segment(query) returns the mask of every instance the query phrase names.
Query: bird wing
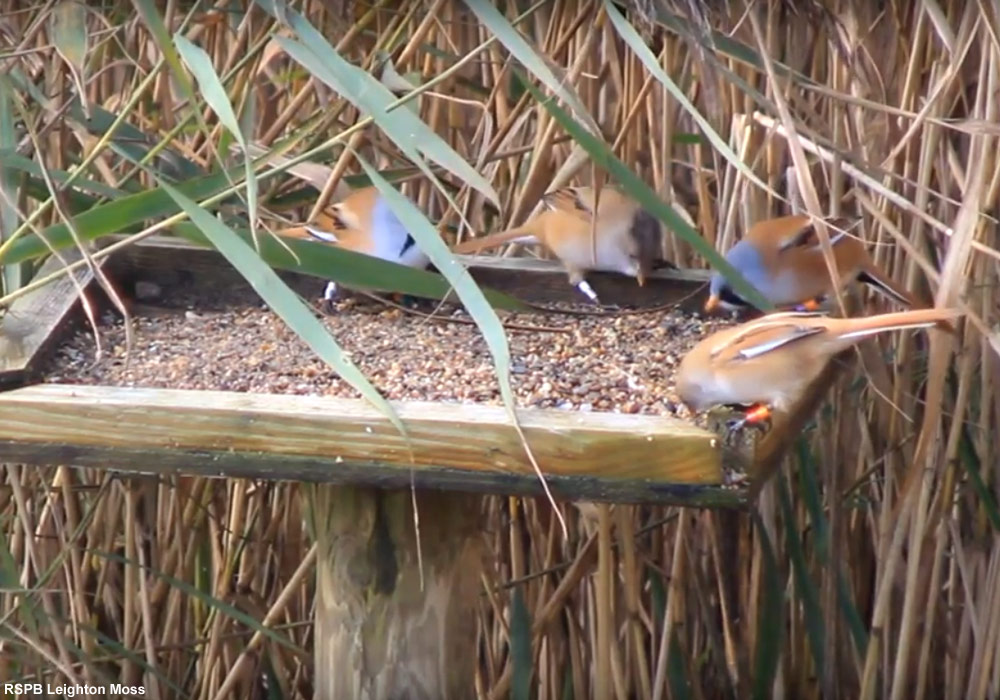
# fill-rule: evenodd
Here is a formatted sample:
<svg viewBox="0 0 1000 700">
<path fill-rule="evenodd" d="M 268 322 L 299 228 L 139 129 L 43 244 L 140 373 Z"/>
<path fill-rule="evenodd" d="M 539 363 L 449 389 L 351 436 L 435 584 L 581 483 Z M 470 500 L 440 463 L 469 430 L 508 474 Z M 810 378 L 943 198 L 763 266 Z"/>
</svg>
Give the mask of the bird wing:
<svg viewBox="0 0 1000 700">
<path fill-rule="evenodd" d="M 744 325 L 737 333 L 724 337 L 711 350 L 712 359 L 722 363 L 752 359 L 807 337 L 813 336 L 826 330 L 822 325 L 808 323 L 807 319 L 815 318 L 823 314 L 790 312 L 769 315 L 758 320 Z"/>
<path fill-rule="evenodd" d="M 834 219 L 829 223 L 838 230 L 829 237 L 839 274 L 856 276 L 857 280 L 868 285 L 885 296 L 904 306 L 915 307 L 919 305 L 915 297 L 897 283 L 873 262 L 863 241 L 844 230 L 852 224 L 847 219 Z M 791 258 L 787 261 L 814 279 L 828 276 L 821 244 L 814 225 L 810 223 L 796 235 L 788 240 L 779 250 L 780 258 Z"/>
<path fill-rule="evenodd" d="M 821 250 L 822 248 L 818 233 L 814 222 L 806 217 L 794 217 L 801 220 L 798 225 L 779 236 L 778 251 L 783 252 L 790 249 L 806 247 Z M 851 222 L 844 218 L 836 218 L 824 221 L 832 230 L 830 234 L 830 243 L 832 247 L 849 237 L 846 229 L 851 226 Z"/>
<path fill-rule="evenodd" d="M 588 221 L 592 220 L 595 209 L 594 204 L 595 192 L 593 187 L 573 186 L 562 188 L 542 195 L 542 202 L 551 210 L 575 214 Z M 639 206 L 613 186 L 601 187 L 597 209 L 600 218 L 620 216 L 630 217 Z"/>
<path fill-rule="evenodd" d="M 588 219 L 592 216 L 593 212 L 592 208 L 589 204 L 581 195 L 581 188 L 573 187 L 565 187 L 541 195 L 542 202 L 549 210 L 575 214 Z"/>
</svg>

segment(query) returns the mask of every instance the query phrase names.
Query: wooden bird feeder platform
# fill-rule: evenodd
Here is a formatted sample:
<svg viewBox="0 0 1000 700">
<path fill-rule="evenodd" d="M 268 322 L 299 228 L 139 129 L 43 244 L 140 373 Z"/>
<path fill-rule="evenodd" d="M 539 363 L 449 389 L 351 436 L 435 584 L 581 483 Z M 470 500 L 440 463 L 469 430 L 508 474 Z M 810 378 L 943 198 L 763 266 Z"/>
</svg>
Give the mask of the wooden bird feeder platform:
<svg viewBox="0 0 1000 700">
<path fill-rule="evenodd" d="M 172 474 L 306 481 L 320 484 L 319 546 L 316 618 L 316 697 L 394 697 L 398 688 L 424 685 L 413 697 L 464 697 L 472 678 L 474 626 L 469 624 L 484 564 L 477 501 L 466 494 L 539 495 L 542 489 L 505 410 L 499 406 L 393 401 L 410 435 L 409 444 L 377 409 L 361 399 L 47 383 L 35 383 L 79 307 L 75 285 L 65 276 L 17 300 L 0 323 L 0 462 L 95 467 L 139 475 Z M 692 424 L 666 417 L 542 409 L 519 409 L 523 429 L 556 499 L 669 504 L 698 507 L 744 507 L 747 489 L 723 486 L 725 457 L 716 435 Z M 478 283 L 532 301 L 568 300 L 576 294 L 555 262 L 519 259 L 476 258 L 465 260 Z M 182 268 L 208 274 L 227 265 L 215 251 L 151 238 L 121 250 L 102 263 L 113 279 L 136 268 L 148 279 Z M 602 299 L 626 298 L 632 304 L 702 303 L 705 272 L 658 271 L 642 290 L 630 278 L 596 273 L 588 278 Z M 423 589 L 418 578 L 409 486 L 418 488 L 424 563 Z M 377 539 L 395 564 L 387 584 L 378 569 L 385 558 L 358 554 L 358 543 Z M 85 288 L 91 284 L 90 273 L 81 267 L 75 278 Z M 49 259 L 41 274 L 60 269 L 62 263 Z M 453 591 L 448 607 L 441 609 L 441 590 Z M 374 520 L 388 518 L 388 540 Z M 373 666 L 361 658 L 384 660 Z"/>
<path fill-rule="evenodd" d="M 409 446 L 385 416 L 363 399 L 50 383 L 35 384 L 67 326 L 79 312 L 75 284 L 67 275 L 16 300 L 0 324 L 0 386 L 9 390 L 0 393 L 0 459 L 36 464 L 70 464 L 133 471 L 279 479 L 398 488 L 416 486 L 448 490 L 517 495 L 540 495 L 541 486 L 505 409 L 499 406 L 407 401 L 393 403 L 411 435 Z M 526 436 L 557 497 L 574 500 L 658 503 L 698 506 L 738 506 L 743 502 L 740 489 L 723 489 L 723 452 L 714 433 L 671 417 L 523 408 L 517 411 Z M 465 258 L 479 284 L 534 302 L 566 301 L 576 294 L 558 265 L 541 259 Z M 217 274 L 227 265 L 215 251 L 168 239 L 151 239 L 126 248 L 110 257 L 103 268 L 118 280 L 139 269 L 146 280 L 168 279 L 180 269 L 199 275 Z M 606 299 L 627 298 L 634 304 L 701 304 L 704 272 L 661 270 L 642 289 L 623 275 L 591 274 L 593 288 Z M 75 274 L 77 285 L 90 286 L 90 273 L 82 267 Z M 41 275 L 60 269 L 62 264 L 50 258 Z"/>
</svg>

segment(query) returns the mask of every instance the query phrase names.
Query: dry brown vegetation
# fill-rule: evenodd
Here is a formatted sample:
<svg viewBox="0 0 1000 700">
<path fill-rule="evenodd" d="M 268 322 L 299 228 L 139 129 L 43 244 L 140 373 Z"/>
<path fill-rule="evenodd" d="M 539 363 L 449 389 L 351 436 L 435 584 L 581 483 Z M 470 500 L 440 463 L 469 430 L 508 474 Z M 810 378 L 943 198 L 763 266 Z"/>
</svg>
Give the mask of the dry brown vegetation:
<svg viewBox="0 0 1000 700">
<path fill-rule="evenodd" d="M 857 216 L 880 264 L 927 298 L 969 310 L 956 339 L 903 336 L 872 347 L 835 391 L 750 513 L 625 506 L 566 508 L 571 534 L 566 541 L 545 500 L 489 499 L 483 508 L 496 568 L 480 599 L 481 649 L 475 686 L 484 697 L 752 697 L 975 698 L 1000 696 L 1000 514 L 997 507 L 1000 423 L 997 224 L 1000 24 L 996 6 L 977 2 L 827 0 L 811 3 L 631 3 L 618 9 L 645 38 L 661 67 L 747 167 L 734 166 L 629 46 L 599 1 L 563 0 L 498 5 L 544 60 L 524 67 L 469 8 L 455 0 L 293 4 L 348 60 L 385 79 L 383 56 L 414 86 L 445 76 L 408 105 L 499 193 L 499 209 L 455 176 L 439 169 L 471 226 L 481 231 L 523 220 L 547 189 L 593 177 L 585 152 L 515 79 L 514 68 L 532 76 L 545 67 L 579 96 L 613 153 L 717 249 L 726 250 L 750 222 L 788 210 L 782 196 L 813 213 Z M 7 464 L 0 472 L 0 678 L 61 682 L 142 681 L 158 697 L 310 696 L 314 549 L 305 528 L 303 489 L 288 483 L 122 478 L 98 471 Z M 260 179 L 262 216 L 304 219 L 335 196 L 343 175 L 360 173 L 353 150 L 407 180 L 402 189 L 436 222 L 460 224 L 439 190 L 399 155 L 398 136 L 359 121 L 357 109 L 285 55 L 272 37 L 283 30 L 261 8 L 167 2 L 26 3 L 0 2 L 0 159 L 7 195 L 0 203 L 0 235 L 28 241 L 37 230 L 110 195 L 79 179 L 52 204 L 40 172 L 10 158 L 12 150 L 55 173 L 85 164 L 80 176 L 123 193 L 156 188 L 150 168 L 183 181 L 212 168 L 232 140 L 205 103 L 192 112 L 166 47 L 175 31 L 204 48 L 254 143 L 329 165 L 319 197 L 288 175 Z M 15 245 L 0 244 L 7 302 L 27 282 L 30 269 L 2 258 Z M 686 238 L 669 234 L 668 253 L 681 267 L 706 264 Z M 99 120 L 118 117 L 138 131 L 111 139 Z M 88 125 L 74 98 L 81 84 L 96 121 Z M 166 156 L 142 158 L 154 143 L 169 149 Z M 530 664 L 512 652 L 531 642 Z M 89 40 L 82 48 L 73 27 L 84 26 Z"/>
</svg>

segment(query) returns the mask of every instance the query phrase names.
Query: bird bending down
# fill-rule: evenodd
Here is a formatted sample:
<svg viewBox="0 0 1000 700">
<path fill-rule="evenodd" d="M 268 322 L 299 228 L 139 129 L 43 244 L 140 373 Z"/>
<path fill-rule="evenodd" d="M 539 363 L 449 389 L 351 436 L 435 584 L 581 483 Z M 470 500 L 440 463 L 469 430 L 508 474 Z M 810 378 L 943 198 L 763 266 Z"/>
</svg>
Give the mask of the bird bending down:
<svg viewBox="0 0 1000 700">
<path fill-rule="evenodd" d="M 778 312 L 719 331 L 700 341 L 683 359 L 679 368 L 676 384 L 679 399 L 693 411 L 700 412 L 717 405 L 751 407 L 737 426 L 766 422 L 772 413 L 788 413 L 835 355 L 872 335 L 889 331 L 934 326 L 963 314 L 960 310 L 933 308 L 913 310 L 859 318 L 833 318 L 818 313 Z"/>
<path fill-rule="evenodd" d="M 501 232 L 465 242 L 453 248 L 453 252 L 461 254 L 474 253 L 506 243 L 540 243 L 560 260 L 567 272 L 570 284 L 575 285 L 591 302 L 599 303 L 598 297 L 584 277 L 588 270 L 616 272 L 636 278 L 640 286 L 644 285 L 647 276 L 658 264 L 669 264 L 662 261 L 661 229 L 658 221 L 635 202 L 612 187 L 602 187 L 598 201 L 596 231 L 592 238 L 592 222 L 594 218 L 594 192 L 592 187 L 567 187 L 544 195 L 542 199 L 546 209 L 522 225 Z"/>
<path fill-rule="evenodd" d="M 778 307 L 815 310 L 823 300 L 853 281 L 858 280 L 907 308 L 920 306 L 909 292 L 899 286 L 873 262 L 863 241 L 845 232 L 850 223 L 845 219 L 830 219 L 830 241 L 838 275 L 836 286 L 832 282 L 815 225 L 808 216 L 787 216 L 758 222 L 748 230 L 743 238 L 729 250 L 725 257 L 768 301 Z M 710 296 L 704 308 L 710 312 L 720 305 L 731 310 L 752 306 L 735 292 L 721 273 L 715 272 L 710 280 Z"/>
<path fill-rule="evenodd" d="M 369 186 L 353 192 L 343 200 L 330 206 L 331 214 L 321 213 L 313 222 L 281 231 L 284 235 L 312 239 L 339 246 L 349 250 L 415 268 L 426 268 L 429 260 L 374 186 Z M 329 303 L 337 296 L 337 284 L 329 281 L 324 292 L 324 301 Z"/>
</svg>

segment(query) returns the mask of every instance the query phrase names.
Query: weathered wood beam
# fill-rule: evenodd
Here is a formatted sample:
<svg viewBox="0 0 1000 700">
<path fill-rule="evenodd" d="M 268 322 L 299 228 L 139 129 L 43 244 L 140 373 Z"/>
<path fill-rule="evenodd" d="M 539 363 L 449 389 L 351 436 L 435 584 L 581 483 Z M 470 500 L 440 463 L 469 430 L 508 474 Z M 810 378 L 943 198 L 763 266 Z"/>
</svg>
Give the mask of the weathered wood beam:
<svg viewBox="0 0 1000 700">
<path fill-rule="evenodd" d="M 408 402 L 393 402 L 410 435 L 410 446 L 381 413 L 362 400 L 223 392 L 49 384 L 25 387 L 0 394 L 0 461 L 108 467 L 124 471 L 199 474 L 371 485 L 386 488 L 416 486 L 488 493 L 538 494 L 541 487 L 503 408 L 494 406 Z M 553 490 L 560 498 L 714 506 L 738 505 L 742 494 L 717 487 L 723 482 L 722 453 L 714 434 L 679 420 L 663 417 L 526 409 L 519 411 L 524 432 Z"/>
<path fill-rule="evenodd" d="M 557 261 L 526 257 L 470 256 L 457 256 L 468 268 L 470 273 L 478 283 L 532 303 L 577 302 L 585 301 L 581 293 L 569 283 L 565 269 Z M 608 272 L 591 272 L 587 274 L 587 280 L 603 303 L 617 303 L 644 307 L 674 304 L 687 309 L 701 309 L 707 297 L 709 272 L 700 270 L 679 270 L 661 269 L 653 271 L 642 288 L 632 277 Z"/>
<path fill-rule="evenodd" d="M 16 299 L 0 318 L 0 387 L 23 383 L 31 377 L 68 324 L 72 311 L 78 302 L 77 289 L 73 280 L 83 288 L 87 287 L 94 277 L 90 267 L 81 267 L 72 273 L 55 279 L 50 283 Z M 53 255 L 42 265 L 37 274 L 40 278 L 63 269 L 63 262 Z M 62 256 L 69 264 L 82 258 L 78 250 L 62 251 Z"/>
<path fill-rule="evenodd" d="M 566 272 L 557 261 L 526 257 L 472 256 L 456 256 L 465 264 L 478 284 L 509 294 L 530 303 L 579 302 L 584 301 L 582 294 L 568 283 Z M 185 240 L 167 236 L 154 236 L 133 244 L 114 254 L 113 270 L 130 275 L 138 274 L 149 281 L 170 284 L 182 275 L 219 274 L 223 269 L 240 279 L 236 271 L 232 270 L 217 251 L 191 244 Z M 633 278 L 612 273 L 596 272 L 588 274 L 587 279 L 603 302 L 625 304 L 643 307 L 676 304 L 684 308 L 701 308 L 707 295 L 708 270 L 654 270 L 642 288 Z M 112 242 L 121 238 L 109 237 Z"/>
</svg>

